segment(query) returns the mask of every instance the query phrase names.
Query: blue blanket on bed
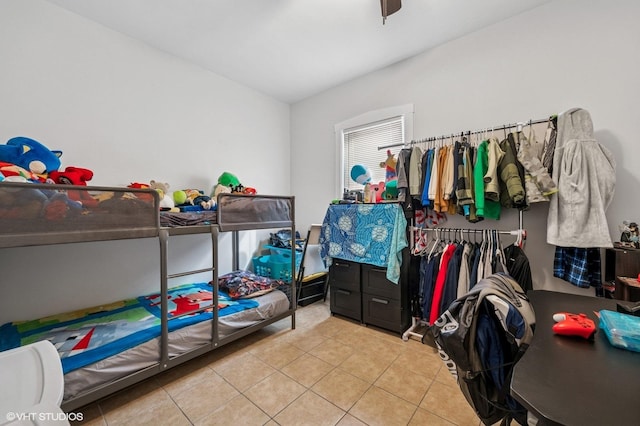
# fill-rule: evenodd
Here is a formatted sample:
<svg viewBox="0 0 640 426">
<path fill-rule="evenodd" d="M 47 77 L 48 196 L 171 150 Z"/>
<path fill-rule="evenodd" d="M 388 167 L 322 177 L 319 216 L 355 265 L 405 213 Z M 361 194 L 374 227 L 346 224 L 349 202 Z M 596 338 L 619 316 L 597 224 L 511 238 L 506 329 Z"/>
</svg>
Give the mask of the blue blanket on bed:
<svg viewBox="0 0 640 426">
<path fill-rule="evenodd" d="M 0 351 L 14 348 L 41 340 L 50 340 L 59 352 L 64 373 L 80 368 L 121 352 L 159 336 L 161 332 L 161 317 L 160 294 L 158 293 L 96 307 L 29 321 L 12 322 L 0 326 Z M 174 287 L 168 291 L 169 332 L 192 324 L 211 319 L 213 315 L 211 307 L 205 311 L 196 313 L 191 312 L 202 307 L 211 306 L 213 298 L 211 286 L 206 283 L 196 283 Z M 251 299 L 233 300 L 221 290 L 218 299 L 219 317 L 259 306 L 257 302 Z"/>
</svg>

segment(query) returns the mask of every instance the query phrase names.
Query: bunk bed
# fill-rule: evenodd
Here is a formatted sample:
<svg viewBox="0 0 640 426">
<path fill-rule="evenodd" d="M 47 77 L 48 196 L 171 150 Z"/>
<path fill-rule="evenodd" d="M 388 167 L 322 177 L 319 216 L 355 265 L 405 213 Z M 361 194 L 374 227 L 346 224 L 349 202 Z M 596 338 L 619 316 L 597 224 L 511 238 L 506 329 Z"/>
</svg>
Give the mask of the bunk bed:
<svg viewBox="0 0 640 426">
<path fill-rule="evenodd" d="M 0 248 L 146 238 L 159 241 L 160 275 L 157 291 L 134 298 L 33 320 L 0 324 L 0 351 L 44 339 L 52 341 L 57 348 L 63 365 L 65 388 L 62 409 L 70 411 L 243 337 L 284 318 L 291 317 L 291 329 L 295 328 L 295 280 L 286 281 L 239 270 L 239 232 L 285 228 L 295 233 L 295 198 L 286 196 L 219 194 L 216 214 L 207 213 L 198 218 L 188 215 L 181 222 L 179 217 L 161 218 L 158 193 L 153 190 L 141 189 L 0 182 Z M 211 238 L 211 264 L 208 268 L 168 273 L 169 241 L 175 235 L 209 234 Z M 233 273 L 218 276 L 218 242 L 221 233 L 231 233 Z M 210 274 L 211 281 L 172 285 L 173 280 Z M 293 244 L 291 270 L 295 270 L 295 246 Z"/>
</svg>

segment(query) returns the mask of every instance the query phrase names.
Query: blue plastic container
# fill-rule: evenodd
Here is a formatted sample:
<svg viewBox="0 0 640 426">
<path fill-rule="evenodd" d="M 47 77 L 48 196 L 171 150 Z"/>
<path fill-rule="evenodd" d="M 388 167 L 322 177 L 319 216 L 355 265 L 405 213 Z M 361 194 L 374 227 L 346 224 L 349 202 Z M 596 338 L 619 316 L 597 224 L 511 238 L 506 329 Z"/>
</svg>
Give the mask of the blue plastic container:
<svg viewBox="0 0 640 426">
<path fill-rule="evenodd" d="M 252 258 L 254 271 L 258 275 L 280 280 L 287 282 L 291 282 L 292 278 L 291 258 L 289 255 L 289 259 L 284 259 L 271 255 L 265 255 Z"/>
<path fill-rule="evenodd" d="M 604 331 L 609 341 L 613 346 L 631 351 L 640 352 L 640 317 L 638 317 L 622 313 L 606 310 L 600 310 L 599 328 Z"/>
</svg>

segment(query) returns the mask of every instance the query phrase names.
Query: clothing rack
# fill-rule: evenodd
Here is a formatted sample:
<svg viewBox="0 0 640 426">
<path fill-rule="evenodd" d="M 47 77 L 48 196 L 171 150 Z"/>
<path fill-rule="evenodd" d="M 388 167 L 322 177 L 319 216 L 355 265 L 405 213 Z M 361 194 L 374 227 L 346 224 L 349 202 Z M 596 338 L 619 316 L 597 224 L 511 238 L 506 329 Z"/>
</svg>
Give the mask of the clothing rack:
<svg viewBox="0 0 640 426">
<path fill-rule="evenodd" d="M 408 143 L 398 143 L 382 146 L 378 146 L 378 150 L 401 146 L 413 145 L 421 143 L 435 142 L 439 140 L 443 141 L 447 139 L 452 139 L 456 137 L 462 137 L 490 132 L 494 132 L 496 130 L 504 130 L 506 133 L 507 129 L 517 128 L 519 132 L 524 126 L 538 124 L 547 123 L 553 116 L 545 119 L 531 120 L 523 122 L 510 123 L 474 131 L 465 131 L 458 133 L 452 133 L 448 135 L 444 135 L 421 139 L 417 140 L 413 140 L 407 144 Z"/>
<path fill-rule="evenodd" d="M 484 238 L 485 233 L 489 232 L 500 235 L 509 235 L 517 237 L 517 244 L 522 248 L 524 247 L 524 243 L 526 239 L 526 230 L 521 227 L 515 230 L 510 230 L 480 229 L 452 228 L 447 228 L 439 227 L 429 228 L 410 226 L 411 238 L 411 248 L 413 251 L 413 245 L 415 241 L 415 231 L 423 232 L 430 231 L 435 232 L 441 236 L 447 236 L 456 235 L 457 233 L 464 234 L 464 233 L 471 234 L 477 234 L 482 233 Z"/>
<path fill-rule="evenodd" d="M 411 243 L 413 244 L 415 240 L 414 233 L 417 229 L 420 232 L 428 232 L 428 231 L 445 234 L 456 233 L 462 233 L 473 234 L 484 233 L 488 231 L 496 233 L 500 235 L 507 235 L 516 236 L 522 245 L 526 239 L 526 230 L 522 228 L 522 211 L 520 211 L 520 228 L 513 230 L 497 230 L 482 228 L 478 229 L 437 227 L 431 228 L 417 227 L 413 226 L 410 228 L 411 232 Z M 402 338 L 404 341 L 408 341 L 411 337 L 418 338 L 422 341 L 427 333 L 429 328 L 428 322 L 422 319 L 412 317 L 412 325 L 403 333 Z"/>
<path fill-rule="evenodd" d="M 514 128 L 519 132 L 526 126 L 531 126 L 537 124 L 547 123 L 554 119 L 555 115 L 543 119 L 531 120 L 524 122 L 509 123 L 478 130 L 454 133 L 417 140 L 413 140 L 408 143 L 398 143 L 381 146 L 377 146 L 379 150 L 401 146 L 403 147 L 412 146 L 416 144 L 443 141 L 450 138 L 453 144 L 453 138 L 459 137 L 462 139 L 466 138 L 470 139 L 471 135 L 484 135 L 489 133 L 493 134 L 496 130 L 502 129 L 505 133 Z M 412 317 L 412 323 L 409 329 L 403 333 L 402 339 L 406 341 L 413 337 L 420 338 L 423 343 L 429 329 L 429 324 L 422 319 Z M 460 232 L 470 234 L 484 233 L 488 229 L 476 229 L 442 228 L 438 227 L 432 228 L 418 228 L 411 226 L 411 244 L 415 243 L 415 230 L 421 230 L 418 232 L 430 232 L 456 233 Z M 519 210 L 518 230 L 490 230 L 500 235 L 508 235 L 517 236 L 521 249 L 526 239 L 526 231 L 523 226 L 523 211 Z"/>
</svg>

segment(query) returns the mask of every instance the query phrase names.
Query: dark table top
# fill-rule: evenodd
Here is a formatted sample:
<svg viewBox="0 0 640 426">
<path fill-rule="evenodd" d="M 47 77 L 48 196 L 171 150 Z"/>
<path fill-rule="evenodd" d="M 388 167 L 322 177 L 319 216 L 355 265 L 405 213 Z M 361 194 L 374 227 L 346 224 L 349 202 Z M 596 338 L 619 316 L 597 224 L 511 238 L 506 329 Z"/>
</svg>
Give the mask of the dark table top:
<svg viewBox="0 0 640 426">
<path fill-rule="evenodd" d="M 538 290 L 527 293 L 536 313 L 536 329 L 530 346 L 514 368 L 511 386 L 511 394 L 539 419 L 542 424 L 587 425 L 640 425 L 640 353 L 613 347 L 602 330 L 598 329 L 593 342 L 582 338 L 556 335 L 552 332 L 553 314 L 559 312 L 584 313 L 598 325 L 598 319 L 594 312 L 605 309 L 616 311 L 616 300 Z"/>
</svg>

